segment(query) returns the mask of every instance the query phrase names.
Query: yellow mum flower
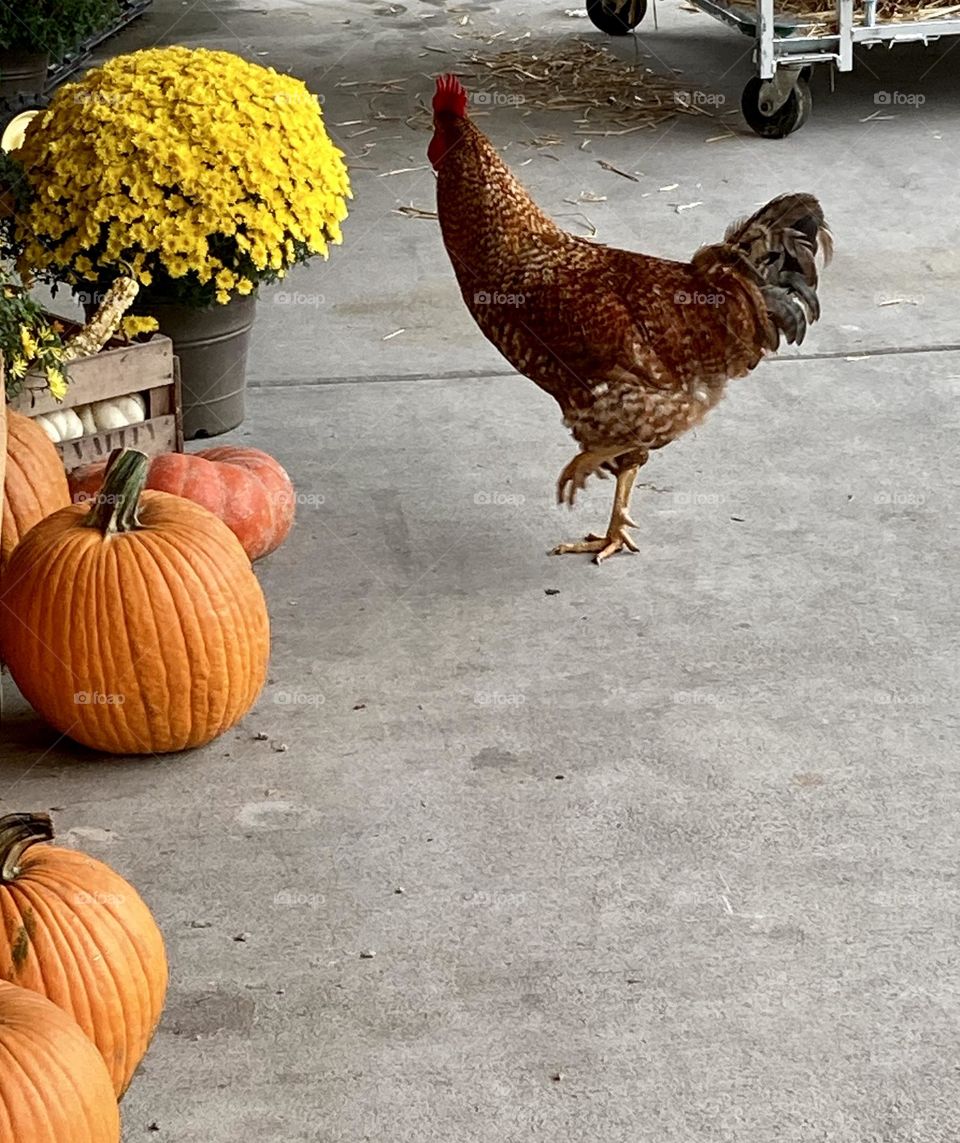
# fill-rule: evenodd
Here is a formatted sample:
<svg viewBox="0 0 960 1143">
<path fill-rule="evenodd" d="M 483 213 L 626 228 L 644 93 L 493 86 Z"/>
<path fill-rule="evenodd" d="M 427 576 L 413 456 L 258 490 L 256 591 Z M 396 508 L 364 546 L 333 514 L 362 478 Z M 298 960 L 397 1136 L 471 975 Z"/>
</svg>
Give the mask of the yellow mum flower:
<svg viewBox="0 0 960 1143">
<path fill-rule="evenodd" d="M 67 394 L 68 386 L 66 378 L 61 370 L 57 368 L 49 368 L 46 372 L 46 377 L 49 389 L 53 397 L 58 401 L 62 401 Z"/>
<path fill-rule="evenodd" d="M 134 315 L 125 317 L 121 320 L 121 327 L 122 331 L 127 338 L 132 338 L 142 333 L 153 332 L 160 328 L 156 318 L 149 316 L 138 316 Z"/>
<path fill-rule="evenodd" d="M 25 326 L 20 328 L 20 338 L 25 356 L 28 361 L 36 357 L 39 348 L 36 340 Z"/>
<path fill-rule="evenodd" d="M 218 288 L 223 291 L 227 291 L 231 290 L 237 281 L 236 277 L 230 270 L 222 269 L 215 277 L 215 282 Z"/>
<path fill-rule="evenodd" d="M 327 252 L 328 244 L 338 242 L 352 189 L 343 154 L 327 136 L 320 102 L 301 81 L 226 52 L 175 46 L 149 49 L 117 57 L 57 90 L 46 112 L 32 121 L 17 155 L 34 193 L 31 206 L 17 220 L 15 237 L 24 244 L 20 272 L 43 270 L 70 281 L 110 279 L 131 265 L 142 284 L 156 283 L 162 293 L 203 286 L 209 299 L 225 300 L 282 274 L 299 259 Z"/>
</svg>

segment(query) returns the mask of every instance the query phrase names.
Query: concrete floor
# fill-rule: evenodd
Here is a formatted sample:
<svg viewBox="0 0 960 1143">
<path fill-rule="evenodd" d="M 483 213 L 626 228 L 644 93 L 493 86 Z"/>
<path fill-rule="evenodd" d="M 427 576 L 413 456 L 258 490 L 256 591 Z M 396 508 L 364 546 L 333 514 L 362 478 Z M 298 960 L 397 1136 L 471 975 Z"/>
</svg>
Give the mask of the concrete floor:
<svg viewBox="0 0 960 1143">
<path fill-rule="evenodd" d="M 802 348 L 738 383 L 702 429 L 653 458 L 636 502 L 643 552 L 598 569 L 580 558 L 548 559 L 548 547 L 606 521 L 610 484 L 591 486 L 573 516 L 553 506 L 553 480 L 573 451 L 550 400 L 506 368 L 463 311 L 435 224 L 393 213 L 398 204 L 433 205 L 431 172 L 384 173 L 422 164 L 426 135 L 392 121 L 353 141 L 335 124 L 369 117 L 369 103 L 341 81 L 399 78 L 405 95 L 379 101 L 386 115 L 406 113 L 477 32 L 603 39 L 557 4 L 275 3 L 159 2 L 115 47 L 177 41 L 228 48 L 301 75 L 326 96 L 327 119 L 355 159 L 356 199 L 343 246 L 284 285 L 300 305 L 265 290 L 254 344 L 249 421 L 235 437 L 272 451 L 286 463 L 302 497 L 291 541 L 258 568 L 274 617 L 273 667 L 263 699 L 236 732 L 189 757 L 109 761 L 54 742 L 5 679 L 0 808 L 56 808 L 64 838 L 115 864 L 141 888 L 166 931 L 173 970 L 168 1009 L 154 1047 L 124 1104 L 125 1140 L 520 1143 L 944 1143 L 960 1135 L 957 812 L 958 404 L 960 389 L 957 78 L 952 43 L 865 54 L 832 95 L 818 74 L 813 120 L 787 142 L 758 141 L 730 114 L 731 140 L 714 120 L 682 120 L 653 133 L 543 151 L 519 145 L 532 131 L 572 137 L 569 116 L 495 111 L 484 122 L 549 211 L 586 189 L 609 200 L 586 208 L 605 241 L 681 257 L 760 201 L 789 188 L 818 192 L 836 232 L 837 257 L 823 280 L 824 319 Z M 666 0 L 637 45 L 658 70 L 672 67 L 734 108 L 750 70 L 749 41 Z M 925 104 L 868 122 L 879 90 L 925 94 Z M 641 174 L 634 184 L 598 167 L 597 157 Z M 610 45 L 629 60 L 632 40 Z"/>
</svg>

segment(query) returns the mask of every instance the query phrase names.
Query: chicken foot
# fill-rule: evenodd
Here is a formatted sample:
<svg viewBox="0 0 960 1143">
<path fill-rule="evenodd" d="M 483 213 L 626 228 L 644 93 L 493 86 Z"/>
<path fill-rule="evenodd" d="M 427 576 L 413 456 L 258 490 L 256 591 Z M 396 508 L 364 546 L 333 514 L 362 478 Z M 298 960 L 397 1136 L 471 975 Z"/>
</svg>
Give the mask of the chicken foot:
<svg viewBox="0 0 960 1143">
<path fill-rule="evenodd" d="M 633 553 L 640 550 L 626 529 L 638 527 L 629 514 L 629 502 L 641 463 L 633 462 L 622 465 L 617 472 L 617 484 L 610 521 L 605 535 L 590 533 L 582 541 L 559 544 L 551 554 L 577 554 L 594 553 L 594 562 L 599 565 L 610 556 L 626 549 Z"/>
<path fill-rule="evenodd" d="M 622 453 L 623 449 L 619 447 L 610 449 L 584 450 L 577 454 L 565 467 L 559 477 L 557 487 L 557 504 L 566 504 L 572 508 L 578 491 L 584 488 L 587 478 L 592 475 L 596 475 L 602 479 L 606 479 L 607 474 L 604 468 L 609 462 Z"/>
</svg>

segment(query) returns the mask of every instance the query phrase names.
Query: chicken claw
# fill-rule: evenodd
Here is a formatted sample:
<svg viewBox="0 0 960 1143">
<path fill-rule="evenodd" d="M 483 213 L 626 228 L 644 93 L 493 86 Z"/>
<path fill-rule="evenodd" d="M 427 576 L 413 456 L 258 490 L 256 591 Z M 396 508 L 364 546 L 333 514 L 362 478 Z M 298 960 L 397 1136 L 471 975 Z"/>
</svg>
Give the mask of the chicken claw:
<svg viewBox="0 0 960 1143">
<path fill-rule="evenodd" d="M 606 473 L 602 470 L 594 457 L 588 453 L 580 453 L 564 468 L 558 480 L 557 491 L 557 501 L 559 505 L 565 503 L 572 508 L 578 491 L 584 488 L 588 477 L 595 473 L 602 479 L 606 479 Z"/>
<path fill-rule="evenodd" d="M 610 456 L 616 453 L 595 453 L 588 451 L 581 451 L 565 467 L 559 477 L 557 487 L 557 503 L 573 507 L 577 492 L 585 487 L 586 480 L 591 475 L 595 474 L 602 479 L 606 479 L 607 474 L 601 467 Z"/>
<path fill-rule="evenodd" d="M 602 536 L 592 532 L 581 541 L 570 543 L 563 543 L 554 548 L 551 555 L 595 553 L 594 562 L 598 565 L 611 556 L 625 549 L 636 554 L 640 549 L 626 530 L 628 526 L 636 527 L 632 520 L 625 519 L 621 525 Z"/>
<path fill-rule="evenodd" d="M 606 535 L 591 533 L 582 541 L 560 544 L 552 551 L 553 555 L 595 553 L 594 562 L 599 565 L 610 556 L 626 549 L 631 552 L 638 552 L 639 548 L 626 529 L 639 527 L 629 515 L 630 497 L 639 467 L 639 464 L 628 464 L 617 473 L 617 486 L 610 520 Z M 578 457 L 567 468 L 574 466 Z M 561 474 L 561 489 L 564 479 Z M 580 456 L 590 456 L 583 452 Z"/>
</svg>

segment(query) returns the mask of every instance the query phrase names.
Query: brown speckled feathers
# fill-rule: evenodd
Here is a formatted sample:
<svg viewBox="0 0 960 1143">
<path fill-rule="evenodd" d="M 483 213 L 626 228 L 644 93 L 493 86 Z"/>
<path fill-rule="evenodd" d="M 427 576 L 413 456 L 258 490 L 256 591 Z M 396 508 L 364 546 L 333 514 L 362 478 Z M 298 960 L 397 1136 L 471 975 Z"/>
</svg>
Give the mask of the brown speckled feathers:
<svg viewBox="0 0 960 1143">
<path fill-rule="evenodd" d="M 512 175 L 489 140 L 470 120 L 442 103 L 435 107 L 436 132 L 429 153 L 438 175 L 438 211 L 444 240 L 467 306 L 480 327 L 514 367 L 555 397 L 574 436 L 584 449 L 619 447 L 641 453 L 663 445 L 699 422 L 721 397 L 726 380 L 745 375 L 784 340 L 799 343 L 818 314 L 816 253 L 830 257 L 830 238 L 818 201 L 808 194 L 789 194 L 773 200 L 748 219 L 729 228 L 722 242 L 699 249 L 688 264 L 602 246 L 564 232 L 540 210 Z"/>
</svg>

